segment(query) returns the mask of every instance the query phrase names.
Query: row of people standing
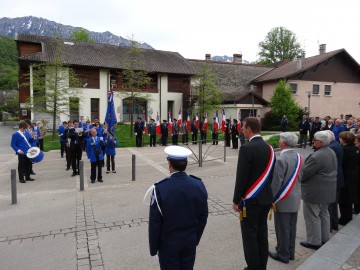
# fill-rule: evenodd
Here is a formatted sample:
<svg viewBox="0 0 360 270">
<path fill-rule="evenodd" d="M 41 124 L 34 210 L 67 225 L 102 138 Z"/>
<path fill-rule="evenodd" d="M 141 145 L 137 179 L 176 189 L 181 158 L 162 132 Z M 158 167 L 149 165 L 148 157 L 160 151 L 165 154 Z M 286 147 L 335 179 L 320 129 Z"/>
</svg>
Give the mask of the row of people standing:
<svg viewBox="0 0 360 270">
<path fill-rule="evenodd" d="M 100 182 L 102 182 L 102 167 L 104 167 L 104 157 L 106 154 L 106 165 L 107 169 L 106 173 L 110 173 L 110 167 L 113 173 L 116 173 L 115 166 L 115 158 L 116 153 L 115 148 L 118 144 L 115 134 L 115 129 L 110 133 L 107 128 L 106 123 L 102 126 L 99 121 L 95 120 L 91 125 L 89 120 L 84 123 L 79 122 L 76 120 L 73 121 L 69 120 L 68 122 L 64 121 L 62 125 L 58 129 L 61 147 L 61 157 L 63 158 L 65 153 L 66 161 L 66 170 L 72 169 L 73 172 L 71 176 L 75 176 L 79 174 L 79 165 L 84 150 L 86 152 L 88 159 L 91 163 L 91 174 L 90 178 L 92 183 L 94 183 L 96 179 Z M 97 176 L 96 173 L 96 167 L 97 169 Z"/>
<path fill-rule="evenodd" d="M 165 119 L 157 132 L 157 126 L 153 118 L 148 125 L 148 134 L 150 138 L 150 147 L 156 147 L 156 135 L 160 134 L 160 144 L 165 147 L 168 143 L 169 132 L 171 137 L 172 145 L 178 145 L 179 141 L 179 136 L 181 136 L 181 144 L 189 144 L 189 137 L 191 134 L 191 144 L 198 144 L 198 136 L 200 132 L 200 141 L 203 145 L 207 143 L 207 138 L 208 126 L 204 116 L 202 117 L 198 124 L 195 117 L 188 127 L 188 125 L 186 121 L 179 123 L 175 117 L 170 125 Z M 226 147 L 230 147 L 232 141 L 233 149 L 238 149 L 239 145 L 238 140 L 241 144 L 245 144 L 245 139 L 242 133 L 241 124 L 235 118 L 231 124 L 231 120 L 227 118 L 224 133 Z M 145 135 L 145 126 L 139 117 L 136 123 L 135 122 L 134 131 L 136 136 L 136 146 L 141 147 L 143 133 Z M 210 131 L 212 135 L 212 145 L 218 145 L 219 123 L 215 121 L 217 118 L 213 118 L 214 121 Z"/>
</svg>

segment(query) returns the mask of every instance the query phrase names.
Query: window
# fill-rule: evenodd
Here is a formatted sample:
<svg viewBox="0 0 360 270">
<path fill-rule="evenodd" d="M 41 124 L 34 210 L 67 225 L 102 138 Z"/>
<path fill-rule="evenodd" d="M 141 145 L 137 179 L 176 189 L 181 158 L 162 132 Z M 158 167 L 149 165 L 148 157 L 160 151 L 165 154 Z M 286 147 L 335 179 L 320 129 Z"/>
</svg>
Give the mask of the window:
<svg viewBox="0 0 360 270">
<path fill-rule="evenodd" d="M 331 94 L 332 86 L 330 85 L 325 85 L 324 88 L 324 95 L 326 96 L 330 96 Z"/>
<path fill-rule="evenodd" d="M 295 95 L 296 95 L 297 91 L 297 86 L 299 86 L 295 83 L 290 83 L 290 87 L 292 91 L 292 94 Z"/>
<path fill-rule="evenodd" d="M 91 120 L 98 119 L 100 118 L 99 110 L 99 106 L 100 102 L 99 98 L 91 98 Z"/>
<path fill-rule="evenodd" d="M 100 89 L 100 71 L 97 69 L 89 69 L 77 67 L 78 68 L 73 68 L 73 70 L 75 74 L 80 81 L 83 88 L 87 88 Z M 72 86 L 72 84 L 70 81 L 70 85 Z"/>
<path fill-rule="evenodd" d="M 73 120 L 78 120 L 79 118 L 79 98 L 75 97 L 70 97 L 69 100 L 70 119 Z"/>
<path fill-rule="evenodd" d="M 314 95 L 318 95 L 321 93 L 319 92 L 320 86 L 317 84 L 313 84 L 313 88 L 312 93 Z"/>
</svg>

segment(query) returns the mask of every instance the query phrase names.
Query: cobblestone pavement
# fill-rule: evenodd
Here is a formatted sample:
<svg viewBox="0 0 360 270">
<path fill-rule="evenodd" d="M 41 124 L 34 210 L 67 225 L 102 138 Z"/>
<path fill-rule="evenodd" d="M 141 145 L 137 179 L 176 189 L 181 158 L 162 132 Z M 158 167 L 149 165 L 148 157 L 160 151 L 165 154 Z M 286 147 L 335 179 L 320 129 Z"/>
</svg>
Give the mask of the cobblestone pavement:
<svg viewBox="0 0 360 270">
<path fill-rule="evenodd" d="M 139 149 L 119 149 L 116 159 L 117 174 L 104 174 L 104 183 L 91 185 L 86 175 L 89 175 L 89 164 L 85 162 L 85 191 L 79 191 L 80 177 L 70 177 L 71 173 L 65 172 L 65 162 L 56 151 L 45 154 L 44 161 L 33 166 L 37 173 L 35 182 L 18 185 L 18 205 L 11 205 L 9 177 L 9 169 L 17 165 L 17 159 L 0 154 L 0 160 L 8 162 L 6 166 L 0 167 L 0 243 L 0 253 L 1 269 L 7 270 L 56 269 L 98 270 L 125 269 L 148 270 L 159 269 L 158 264 L 152 262 L 148 252 L 147 236 L 148 218 L 148 209 L 142 205 L 141 200 L 148 186 L 167 175 L 166 161 L 161 146 L 154 149 L 147 148 Z M 221 159 L 223 155 L 223 147 L 211 149 L 211 158 L 219 158 L 205 163 L 202 168 L 192 164 L 187 171 L 202 178 L 208 190 L 209 217 L 207 226 L 198 249 L 195 269 L 224 270 L 241 269 L 246 266 L 243 256 L 240 228 L 238 215 L 232 209 L 232 195 L 235 176 L 238 151 L 228 150 L 225 164 Z M 301 209 L 298 218 L 297 242 L 295 260 L 286 265 L 270 259 L 268 263 L 268 269 L 295 269 L 315 252 L 298 245 L 305 237 L 305 228 Z M 359 269 L 360 250 L 358 248 L 342 269 Z M 269 248 L 274 251 L 276 239 L 273 221 L 269 221 Z M 131 181 L 131 157 L 134 153 L 137 157 L 136 181 Z M 305 156 L 310 153 L 310 149 L 298 149 Z"/>
</svg>

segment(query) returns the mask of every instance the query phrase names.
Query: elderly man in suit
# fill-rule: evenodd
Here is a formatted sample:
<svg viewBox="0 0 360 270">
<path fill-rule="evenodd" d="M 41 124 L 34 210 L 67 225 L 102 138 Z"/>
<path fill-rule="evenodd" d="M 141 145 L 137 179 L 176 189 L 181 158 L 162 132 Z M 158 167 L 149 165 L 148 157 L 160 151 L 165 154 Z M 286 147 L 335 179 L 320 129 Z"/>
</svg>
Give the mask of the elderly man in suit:
<svg viewBox="0 0 360 270">
<path fill-rule="evenodd" d="M 289 263 L 289 260 L 294 260 L 295 256 L 295 245 L 297 218 L 301 199 L 299 179 L 300 179 L 302 163 L 302 157 L 293 149 L 297 144 L 298 138 L 293 132 L 280 133 L 280 140 L 279 145 L 282 150 L 276 162 L 271 186 L 274 197 L 274 203 L 276 206 L 276 211 L 274 215 L 275 228 L 277 240 L 276 253 L 269 251 L 269 256 L 275 260 L 285 263 Z"/>
<path fill-rule="evenodd" d="M 260 134 L 261 128 L 260 121 L 255 117 L 249 117 L 244 120 L 244 136 L 249 142 L 242 146 L 239 153 L 233 201 L 233 208 L 236 212 L 240 212 L 240 221 L 245 259 L 248 265 L 248 269 L 266 270 L 268 258 L 268 237 L 267 216 L 273 201 L 273 197 L 271 187 L 271 181 L 275 159 L 274 149 L 264 141 Z"/>
<path fill-rule="evenodd" d="M 330 144 L 331 140 L 329 133 L 325 131 L 318 131 L 314 136 L 314 144 L 315 152 L 306 158 L 303 168 L 303 173 L 301 181 L 301 189 L 303 204 L 303 210 L 307 235 L 307 240 L 299 243 L 306 248 L 317 249 L 323 244 L 328 241 L 330 237 L 330 218 L 328 210 L 328 206 L 336 200 L 337 174 L 337 159 L 335 153 L 327 146 Z"/>
</svg>

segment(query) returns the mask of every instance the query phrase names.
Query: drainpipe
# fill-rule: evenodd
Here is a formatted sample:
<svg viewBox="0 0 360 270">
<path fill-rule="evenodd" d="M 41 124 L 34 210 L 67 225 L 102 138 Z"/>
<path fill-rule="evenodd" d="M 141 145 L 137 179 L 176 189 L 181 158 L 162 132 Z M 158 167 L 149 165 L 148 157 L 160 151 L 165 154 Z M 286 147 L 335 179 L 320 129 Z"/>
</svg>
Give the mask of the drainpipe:
<svg viewBox="0 0 360 270">
<path fill-rule="evenodd" d="M 161 93 L 162 89 L 161 85 L 162 75 L 159 75 L 159 83 L 160 81 L 159 86 L 159 118 L 160 124 L 162 120 L 161 119 L 162 115 L 161 117 L 162 113 L 161 115 Z"/>
</svg>

